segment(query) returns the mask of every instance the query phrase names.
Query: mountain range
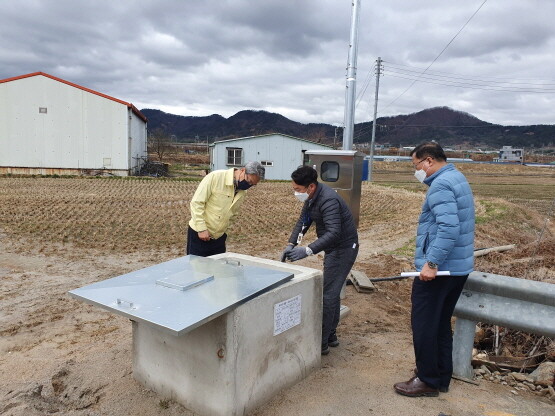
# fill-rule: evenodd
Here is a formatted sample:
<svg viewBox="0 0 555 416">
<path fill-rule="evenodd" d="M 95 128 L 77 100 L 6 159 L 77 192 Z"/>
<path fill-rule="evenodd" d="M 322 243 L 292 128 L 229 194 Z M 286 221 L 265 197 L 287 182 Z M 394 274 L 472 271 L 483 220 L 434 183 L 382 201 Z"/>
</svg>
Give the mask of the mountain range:
<svg viewBox="0 0 555 416">
<path fill-rule="evenodd" d="M 375 144 L 389 144 L 395 146 L 412 146 L 426 140 L 436 140 L 444 146 L 497 148 L 508 145 L 521 148 L 538 148 L 555 146 L 555 125 L 505 126 L 485 122 L 470 114 L 445 107 L 435 107 L 411 114 L 377 118 Z M 243 110 L 228 118 L 215 114 L 203 117 L 185 116 L 166 113 L 155 109 L 142 109 L 141 111 L 148 119 L 148 131 L 158 131 L 178 142 L 212 141 L 272 133 L 280 133 L 332 145 L 335 136 L 338 146 L 342 141 L 342 128 L 322 123 L 300 123 L 289 119 L 279 114 L 263 111 Z M 372 122 L 362 122 L 355 125 L 353 142 L 360 144 L 370 142 L 372 134 Z"/>
</svg>

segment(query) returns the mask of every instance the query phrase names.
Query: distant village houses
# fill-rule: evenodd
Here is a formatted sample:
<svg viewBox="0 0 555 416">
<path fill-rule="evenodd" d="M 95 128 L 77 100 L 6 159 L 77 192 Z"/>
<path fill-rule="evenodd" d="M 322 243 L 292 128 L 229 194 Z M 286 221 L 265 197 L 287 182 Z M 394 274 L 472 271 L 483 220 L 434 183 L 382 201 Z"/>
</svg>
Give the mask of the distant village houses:
<svg viewBox="0 0 555 416">
<path fill-rule="evenodd" d="M 503 146 L 499 152 L 498 157 L 494 159 L 494 163 L 495 162 L 520 163 L 521 165 L 524 161 L 524 149 L 519 149 L 513 148 L 510 146 Z"/>
</svg>

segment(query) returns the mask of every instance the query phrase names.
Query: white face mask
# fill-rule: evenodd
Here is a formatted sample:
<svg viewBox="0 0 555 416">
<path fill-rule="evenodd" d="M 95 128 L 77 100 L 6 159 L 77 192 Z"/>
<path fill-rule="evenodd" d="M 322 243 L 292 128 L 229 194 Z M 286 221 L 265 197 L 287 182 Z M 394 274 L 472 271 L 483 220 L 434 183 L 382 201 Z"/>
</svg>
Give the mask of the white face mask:
<svg viewBox="0 0 555 416">
<path fill-rule="evenodd" d="M 294 194 L 297 199 L 302 202 L 305 202 L 308 198 L 309 196 L 307 192 L 302 193 L 295 191 Z"/>
<path fill-rule="evenodd" d="M 419 182 L 423 183 L 427 176 L 426 171 L 425 171 L 422 169 L 415 171 L 414 175 Z"/>
</svg>

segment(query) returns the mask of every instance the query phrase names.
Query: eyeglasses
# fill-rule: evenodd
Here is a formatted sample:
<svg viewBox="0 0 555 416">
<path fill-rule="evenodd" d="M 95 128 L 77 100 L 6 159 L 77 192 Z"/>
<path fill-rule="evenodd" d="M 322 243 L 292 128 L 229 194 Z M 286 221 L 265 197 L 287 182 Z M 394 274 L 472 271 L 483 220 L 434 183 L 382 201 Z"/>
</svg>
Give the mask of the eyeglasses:
<svg viewBox="0 0 555 416">
<path fill-rule="evenodd" d="M 421 163 L 427 159 L 428 158 L 423 158 L 425 159 L 420 160 L 418 163 L 414 164 L 413 165 L 414 168 L 416 169 L 420 163 Z"/>
<path fill-rule="evenodd" d="M 308 193 L 310 192 L 308 186 L 306 187 L 301 186 L 303 185 L 299 185 L 295 183 L 293 187 L 293 189 L 295 192 L 304 193 Z"/>
</svg>

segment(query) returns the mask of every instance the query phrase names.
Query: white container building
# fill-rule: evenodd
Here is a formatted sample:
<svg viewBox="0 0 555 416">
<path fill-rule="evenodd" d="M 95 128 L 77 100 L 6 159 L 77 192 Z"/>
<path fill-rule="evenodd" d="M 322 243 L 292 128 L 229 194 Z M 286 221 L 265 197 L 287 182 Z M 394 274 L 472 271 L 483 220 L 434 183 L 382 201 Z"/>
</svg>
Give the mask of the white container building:
<svg viewBox="0 0 555 416">
<path fill-rule="evenodd" d="M 0 80 L 0 173 L 27 174 L 94 174 L 102 172 L 125 176 L 137 173 L 147 156 L 147 118 L 132 104 L 42 72 L 37 72 L 11 78 Z"/>
<path fill-rule="evenodd" d="M 513 148 L 510 146 L 503 146 L 501 150 L 499 151 L 498 158 L 494 159 L 494 162 L 514 163 L 518 163 L 522 164 L 524 156 L 524 149 L 520 148 L 521 149 Z"/>
<path fill-rule="evenodd" d="M 274 133 L 262 135 L 217 141 L 210 145 L 210 166 L 212 170 L 228 169 L 232 167 L 239 167 L 250 161 L 259 161 L 266 169 L 266 180 L 290 180 L 291 173 L 306 161 L 305 152 L 309 150 L 331 150 L 330 146 L 320 144 L 307 140 L 283 134 Z"/>
</svg>

